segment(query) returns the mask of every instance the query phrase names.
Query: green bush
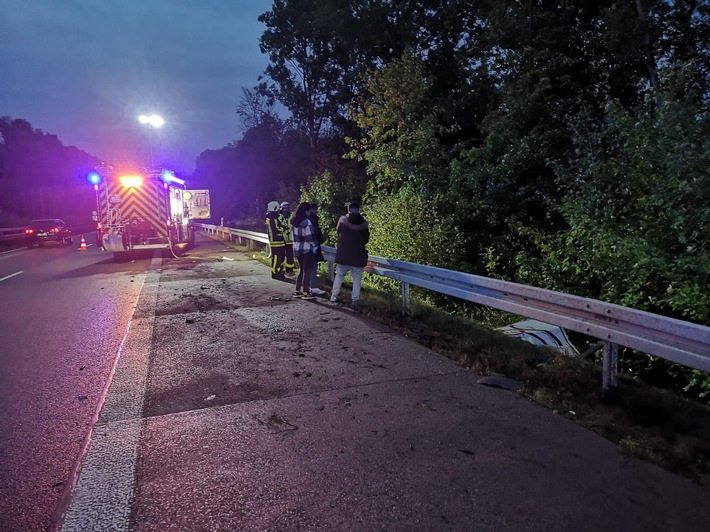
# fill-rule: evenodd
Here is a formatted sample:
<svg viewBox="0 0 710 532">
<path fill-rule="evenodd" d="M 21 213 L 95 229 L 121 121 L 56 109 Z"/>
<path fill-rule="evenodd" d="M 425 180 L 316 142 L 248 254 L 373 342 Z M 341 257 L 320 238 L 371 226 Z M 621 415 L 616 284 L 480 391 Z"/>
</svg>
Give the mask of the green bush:
<svg viewBox="0 0 710 532">
<path fill-rule="evenodd" d="M 370 254 L 422 264 L 460 270 L 462 266 L 462 253 L 465 246 L 465 236 L 459 231 L 454 214 L 438 212 L 435 206 L 421 195 L 416 193 L 411 186 L 404 186 L 393 194 L 385 197 L 378 197 L 363 207 L 364 212 L 370 223 L 371 238 L 369 248 Z"/>
</svg>

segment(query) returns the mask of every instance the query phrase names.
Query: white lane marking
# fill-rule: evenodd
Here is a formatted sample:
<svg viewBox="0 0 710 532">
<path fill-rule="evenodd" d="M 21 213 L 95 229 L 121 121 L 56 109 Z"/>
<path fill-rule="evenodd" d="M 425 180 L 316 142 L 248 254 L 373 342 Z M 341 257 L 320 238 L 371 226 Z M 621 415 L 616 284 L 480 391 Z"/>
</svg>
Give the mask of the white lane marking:
<svg viewBox="0 0 710 532">
<path fill-rule="evenodd" d="M 4 281 L 21 274 L 25 272 L 23 271 L 19 271 L 9 275 L 2 278 L 0 278 L 0 282 Z"/>
</svg>

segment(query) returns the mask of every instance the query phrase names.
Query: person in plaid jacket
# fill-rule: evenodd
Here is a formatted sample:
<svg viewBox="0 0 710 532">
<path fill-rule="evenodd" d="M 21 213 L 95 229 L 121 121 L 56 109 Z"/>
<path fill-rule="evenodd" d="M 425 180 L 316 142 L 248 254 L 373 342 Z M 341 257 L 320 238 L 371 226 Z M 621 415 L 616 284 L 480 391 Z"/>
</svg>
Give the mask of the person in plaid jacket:
<svg viewBox="0 0 710 532">
<path fill-rule="evenodd" d="M 291 231 L 293 239 L 294 254 L 299 264 L 299 272 L 296 282 L 296 290 L 293 297 L 300 297 L 306 299 L 314 299 L 310 289 L 311 270 L 315 266 L 317 246 L 317 242 L 314 227 L 309 218 L 310 204 L 306 202 L 302 202 L 298 207 L 294 215 L 291 220 Z"/>
</svg>

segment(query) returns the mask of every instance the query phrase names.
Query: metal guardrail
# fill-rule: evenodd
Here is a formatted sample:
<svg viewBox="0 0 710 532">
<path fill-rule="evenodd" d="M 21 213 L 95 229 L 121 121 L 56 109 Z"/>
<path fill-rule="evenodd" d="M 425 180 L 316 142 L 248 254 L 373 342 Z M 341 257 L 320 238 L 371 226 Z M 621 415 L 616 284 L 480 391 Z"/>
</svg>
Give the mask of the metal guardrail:
<svg viewBox="0 0 710 532">
<path fill-rule="evenodd" d="M 25 227 L 4 228 L 0 228 L 0 243 L 6 243 L 14 240 L 18 240 L 24 238 L 24 233 Z"/>
<path fill-rule="evenodd" d="M 710 327 L 708 327 L 592 299 L 451 270 L 369 255 L 368 272 L 401 282 L 403 309 L 409 311 L 409 285 L 416 286 L 554 325 L 600 339 L 604 347 L 603 386 L 605 390 L 617 384 L 618 345 L 627 347 L 705 372 L 710 373 Z M 203 230 L 216 235 L 224 234 L 227 238 L 259 242 L 268 245 L 267 234 L 209 225 L 199 224 Z M 335 251 L 333 247 L 323 246 L 324 257 L 330 264 L 331 277 Z"/>
</svg>

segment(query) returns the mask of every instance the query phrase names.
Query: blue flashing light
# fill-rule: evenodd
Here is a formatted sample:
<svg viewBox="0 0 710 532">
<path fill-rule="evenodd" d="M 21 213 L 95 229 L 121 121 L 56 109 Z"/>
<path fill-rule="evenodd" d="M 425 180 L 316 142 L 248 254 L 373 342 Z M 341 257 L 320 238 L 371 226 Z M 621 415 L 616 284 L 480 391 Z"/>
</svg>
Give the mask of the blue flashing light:
<svg viewBox="0 0 710 532">
<path fill-rule="evenodd" d="M 185 181 L 175 176 L 175 174 L 171 171 L 166 169 L 162 171 L 161 179 L 166 183 L 176 183 L 184 186 Z"/>
<path fill-rule="evenodd" d="M 101 181 L 102 179 L 100 175 L 96 172 L 92 172 L 88 174 L 87 178 L 90 183 L 94 185 L 98 185 Z"/>
</svg>

